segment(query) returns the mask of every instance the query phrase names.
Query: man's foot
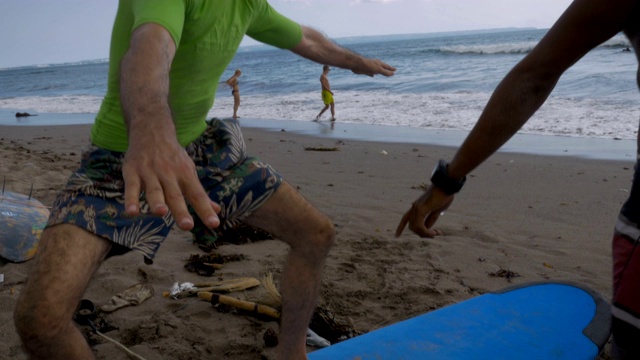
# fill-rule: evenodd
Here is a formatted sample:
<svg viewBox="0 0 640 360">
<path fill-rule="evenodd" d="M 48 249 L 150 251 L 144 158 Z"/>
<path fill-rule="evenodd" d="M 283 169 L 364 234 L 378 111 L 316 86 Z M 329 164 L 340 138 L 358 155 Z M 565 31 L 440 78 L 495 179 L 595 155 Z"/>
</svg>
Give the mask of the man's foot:
<svg viewBox="0 0 640 360">
<path fill-rule="evenodd" d="M 333 117 L 331 119 L 332 122 L 336 121 L 336 119 L 337 118 Z"/>
<path fill-rule="evenodd" d="M 313 121 L 317 121 L 315 122 L 319 121 L 320 117 L 319 114 L 318 117 L 317 115 Z"/>
</svg>

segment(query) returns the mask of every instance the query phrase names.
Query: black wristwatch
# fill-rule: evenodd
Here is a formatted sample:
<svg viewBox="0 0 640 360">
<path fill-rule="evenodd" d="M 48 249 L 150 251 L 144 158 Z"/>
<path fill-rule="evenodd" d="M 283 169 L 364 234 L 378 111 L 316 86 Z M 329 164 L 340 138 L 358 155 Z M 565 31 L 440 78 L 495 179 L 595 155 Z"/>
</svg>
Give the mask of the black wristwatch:
<svg viewBox="0 0 640 360">
<path fill-rule="evenodd" d="M 466 176 L 459 180 L 454 179 L 450 177 L 447 172 L 448 164 L 445 160 L 439 160 L 438 164 L 434 167 L 431 177 L 431 183 L 440 189 L 445 193 L 449 195 L 452 195 L 460 191 L 466 181 Z"/>
</svg>

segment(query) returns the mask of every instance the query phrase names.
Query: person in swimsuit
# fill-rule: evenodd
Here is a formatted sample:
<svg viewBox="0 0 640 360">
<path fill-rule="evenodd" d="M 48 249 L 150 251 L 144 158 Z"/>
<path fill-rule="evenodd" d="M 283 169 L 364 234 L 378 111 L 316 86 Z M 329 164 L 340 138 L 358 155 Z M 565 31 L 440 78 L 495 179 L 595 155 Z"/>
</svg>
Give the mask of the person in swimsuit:
<svg viewBox="0 0 640 360">
<path fill-rule="evenodd" d="M 327 75 L 329 74 L 330 69 L 328 65 L 323 65 L 323 72 L 320 78 L 322 99 L 325 106 L 316 117 L 314 121 L 319 121 L 323 113 L 330 107 L 331 111 L 331 121 L 335 121 L 335 111 L 334 104 L 333 93 L 330 86 Z"/>
<path fill-rule="evenodd" d="M 417 199 L 401 219 L 395 235 L 400 236 L 406 226 L 417 235 L 430 238 L 441 234 L 438 230 L 433 228 L 441 213 L 450 206 L 469 173 L 494 153 L 524 125 L 543 104 L 563 73 L 590 51 L 620 32 L 626 35 L 638 58 L 640 52 L 640 0 L 575 0 L 571 4 L 541 40 L 506 76 L 499 84 L 474 127 L 449 164 L 442 159 L 436 167 L 431 178 L 431 184 L 423 195 Z M 612 244 L 613 252 L 613 289 L 612 314 L 613 354 L 615 359 L 640 359 L 640 245 L 640 151 L 638 153 L 632 188 L 628 198 L 622 207 L 615 226 Z M 635 81 L 640 85 L 640 72 Z M 640 146 L 640 130 L 637 141 Z"/>
<path fill-rule="evenodd" d="M 366 58 L 336 44 L 314 29 L 300 25 L 278 13 L 266 0 L 239 1 L 217 0 L 120 0 L 112 33 L 107 91 L 91 131 L 91 146 L 83 153 L 81 163 L 56 198 L 27 281 L 20 294 L 14 314 L 16 328 L 30 359 L 93 359 L 92 350 L 72 320 L 76 308 L 93 275 L 105 259 L 133 250 L 143 255 L 146 263 L 152 263 L 157 251 L 173 226 L 192 231 L 197 243 L 214 241 L 213 228 L 232 226 L 239 221 L 264 230 L 290 246 L 280 281 L 282 297 L 279 343 L 276 351 L 278 359 L 306 359 L 306 332 L 319 292 L 325 260 L 336 235 L 331 220 L 315 208 L 269 165 L 247 154 L 239 122 L 234 119 L 206 119 L 222 74 L 232 59 L 245 34 L 258 41 L 284 49 L 316 62 L 346 68 L 357 74 L 393 76 L 395 68 L 377 59 Z"/>
<path fill-rule="evenodd" d="M 233 114 L 232 119 L 238 119 L 237 113 L 240 103 L 239 82 L 238 78 L 242 75 L 241 69 L 236 69 L 234 75 L 229 78 L 226 82 L 232 89 L 231 93 L 234 98 Z"/>
</svg>

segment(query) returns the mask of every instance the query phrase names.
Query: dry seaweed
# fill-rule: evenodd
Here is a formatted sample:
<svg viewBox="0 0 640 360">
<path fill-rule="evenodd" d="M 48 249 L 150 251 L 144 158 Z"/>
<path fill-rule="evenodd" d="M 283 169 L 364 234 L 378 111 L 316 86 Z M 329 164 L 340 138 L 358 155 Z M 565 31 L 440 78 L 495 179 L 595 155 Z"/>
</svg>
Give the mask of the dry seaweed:
<svg viewBox="0 0 640 360">
<path fill-rule="evenodd" d="M 197 274 L 204 276 L 212 276 L 215 272 L 215 270 L 222 268 L 222 264 L 229 262 L 245 260 L 245 256 L 241 254 L 235 254 L 223 255 L 213 252 L 205 255 L 195 254 L 191 254 L 184 267 L 189 271 L 199 273 Z"/>
<path fill-rule="evenodd" d="M 496 277 L 501 277 L 506 279 L 510 282 L 512 278 L 519 277 L 522 275 L 507 269 L 500 268 L 498 271 L 489 273 L 489 276 Z"/>
<path fill-rule="evenodd" d="M 339 151 L 339 148 L 335 147 L 305 147 L 304 150 L 307 151 Z"/>
</svg>

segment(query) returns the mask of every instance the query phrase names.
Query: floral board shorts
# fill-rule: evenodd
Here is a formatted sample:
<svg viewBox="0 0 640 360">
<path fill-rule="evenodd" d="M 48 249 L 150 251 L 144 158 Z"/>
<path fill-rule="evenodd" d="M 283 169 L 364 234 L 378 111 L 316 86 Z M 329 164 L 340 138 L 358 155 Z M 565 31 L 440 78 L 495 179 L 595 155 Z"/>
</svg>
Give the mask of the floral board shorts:
<svg viewBox="0 0 640 360">
<path fill-rule="evenodd" d="M 73 224 L 114 243 L 113 249 L 109 255 L 117 255 L 133 250 L 141 252 L 147 260 L 152 260 L 174 224 L 174 219 L 170 213 L 161 218 L 150 214 L 143 194 L 140 199 L 141 215 L 129 216 L 124 209 L 124 183 L 122 172 L 124 153 L 111 151 L 91 145 L 83 154 L 80 167 L 71 176 L 66 185 L 58 195 L 53 205 L 47 227 L 59 224 Z M 222 229 L 233 226 L 258 208 L 273 195 L 283 181 L 271 166 L 246 155 L 246 148 L 238 121 L 231 119 L 211 119 L 203 134 L 185 149 L 194 162 L 199 179 L 210 198 L 222 207 L 219 216 Z M 203 246 L 211 246 L 216 240 L 216 233 L 207 228 L 190 206 L 189 211 L 194 218 L 195 226 L 191 231 L 197 244 Z"/>
</svg>

